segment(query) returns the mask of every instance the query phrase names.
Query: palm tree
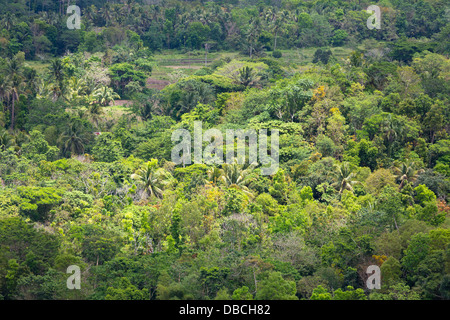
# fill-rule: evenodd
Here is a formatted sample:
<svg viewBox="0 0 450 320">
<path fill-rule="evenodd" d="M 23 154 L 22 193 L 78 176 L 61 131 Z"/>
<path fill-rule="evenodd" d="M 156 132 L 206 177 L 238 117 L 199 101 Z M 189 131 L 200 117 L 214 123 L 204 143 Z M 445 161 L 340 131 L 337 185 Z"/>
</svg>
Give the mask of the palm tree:
<svg viewBox="0 0 450 320">
<path fill-rule="evenodd" d="M 7 130 L 1 127 L 0 128 L 0 150 L 3 151 L 7 150 L 9 147 L 14 145 L 14 141 L 12 137 L 8 132 Z"/>
<path fill-rule="evenodd" d="M 64 93 L 66 92 L 67 88 L 64 83 L 65 77 L 64 67 L 61 60 L 59 59 L 55 59 L 51 61 L 50 70 L 50 76 L 54 79 L 54 83 L 51 90 L 53 93 L 53 100 L 55 101 L 60 97 L 65 95 Z"/>
<path fill-rule="evenodd" d="M 131 107 L 136 114 L 144 121 L 151 119 L 154 112 L 154 107 L 156 103 L 156 101 L 151 101 L 150 99 L 148 100 L 140 101 L 136 101 Z"/>
<path fill-rule="evenodd" d="M 2 22 L 3 25 L 7 31 L 10 31 L 14 24 L 15 20 L 15 16 L 10 12 L 6 12 L 5 16 Z"/>
<path fill-rule="evenodd" d="M 423 172 L 424 171 L 423 169 L 417 170 L 415 168 L 416 166 L 414 162 L 403 162 L 399 163 L 396 163 L 392 168 L 395 175 L 397 181 L 400 181 L 399 189 L 401 190 L 407 182 L 414 182 L 419 174 Z"/>
<path fill-rule="evenodd" d="M 356 173 L 352 172 L 351 169 L 350 165 L 348 162 L 344 162 L 340 165 L 336 165 L 336 171 L 334 174 L 335 182 L 333 186 L 338 188 L 339 190 L 339 195 L 340 193 L 341 195 L 344 190 L 348 190 L 353 192 L 353 185 L 354 185 L 360 182 L 352 179 L 356 178 Z"/>
<path fill-rule="evenodd" d="M 36 96 L 38 99 L 45 98 L 51 98 L 52 94 L 51 93 L 52 89 L 49 83 L 45 81 L 41 78 L 40 77 L 36 79 Z"/>
<path fill-rule="evenodd" d="M 134 0 L 127 0 L 122 2 L 124 2 L 124 7 L 123 5 L 124 12 L 128 15 L 130 15 L 131 10 L 133 5 L 134 5 Z"/>
<path fill-rule="evenodd" d="M 63 154 L 67 154 L 68 151 L 72 155 L 77 155 L 84 154 L 85 149 L 84 145 L 88 143 L 88 138 L 86 132 L 84 132 L 80 121 L 75 121 L 70 123 L 60 137 L 59 140 L 63 145 Z"/>
<path fill-rule="evenodd" d="M 107 106 L 108 105 L 116 99 L 120 99 L 120 97 L 117 93 L 113 91 L 113 89 L 106 86 L 102 86 L 104 87 L 99 88 L 94 91 L 92 95 L 94 98 L 96 103 L 97 103 L 103 106 Z"/>
<path fill-rule="evenodd" d="M 18 74 L 14 74 L 11 78 L 7 88 L 7 94 L 8 96 L 11 100 L 11 122 L 10 126 L 11 130 L 14 130 L 15 120 L 15 116 L 16 112 L 15 107 L 15 103 L 19 98 L 19 93 L 20 91 L 23 87 L 25 83 L 24 84 L 24 79 Z"/>
<path fill-rule="evenodd" d="M 251 59 L 259 37 L 261 29 L 261 23 L 259 19 L 260 18 L 253 19 L 253 18 L 249 21 L 250 25 L 246 35 L 247 40 L 249 48 L 249 55 L 250 59 Z"/>
<path fill-rule="evenodd" d="M 84 14 L 86 18 L 86 20 L 90 21 L 94 21 L 95 18 L 97 14 L 97 10 L 95 6 L 93 5 L 90 6 L 85 9 L 85 10 Z"/>
<path fill-rule="evenodd" d="M 10 108 L 11 112 L 11 130 L 15 129 L 14 128 L 15 120 L 15 103 L 19 98 L 19 91 L 24 87 L 23 68 L 22 70 L 23 59 L 20 55 L 16 55 L 11 59 L 6 60 L 6 72 L 8 76 L 2 80 L 2 95 L 6 96 L 11 102 Z"/>
<path fill-rule="evenodd" d="M 273 51 L 276 51 L 278 33 L 280 29 L 285 18 L 285 13 L 281 11 L 281 12 L 276 11 L 278 10 L 272 10 L 274 9 L 270 8 L 265 12 L 265 21 L 270 25 L 272 30 L 274 34 L 274 42 Z"/>
<path fill-rule="evenodd" d="M 210 167 L 207 172 L 208 181 L 212 181 L 215 185 L 219 179 L 220 179 L 222 175 L 222 171 L 218 168 L 213 166 L 214 167 Z"/>
<path fill-rule="evenodd" d="M 287 19 L 288 13 L 285 11 L 280 11 L 282 12 L 277 12 L 277 13 L 272 22 L 273 26 L 274 38 L 274 44 L 273 51 L 275 51 L 277 46 L 278 33 L 282 28 L 283 24 L 288 18 Z"/>
<path fill-rule="evenodd" d="M 400 129 L 398 122 L 393 119 L 392 114 L 389 113 L 386 117 L 384 117 L 379 130 L 383 135 L 384 140 L 387 147 L 387 152 L 389 156 L 390 154 L 391 156 L 394 145 L 398 140 Z"/>
<path fill-rule="evenodd" d="M 89 89 L 85 80 L 85 79 L 74 77 L 73 77 L 68 81 L 68 86 L 66 98 L 69 101 L 77 101 L 81 98 L 86 95 Z"/>
<path fill-rule="evenodd" d="M 22 145 L 23 145 L 29 142 L 30 138 L 28 134 L 25 131 L 17 130 L 14 133 L 13 137 L 14 139 L 14 146 L 16 154 L 20 155 L 22 150 Z"/>
<path fill-rule="evenodd" d="M 50 73 L 57 83 L 62 83 L 63 80 L 65 75 L 64 72 L 64 68 L 62 63 L 60 59 L 55 59 L 51 61 L 50 69 Z"/>
<path fill-rule="evenodd" d="M 123 21 L 125 17 L 125 16 L 121 11 L 121 7 L 117 4 L 112 6 L 111 15 L 111 19 L 113 23 L 113 25 L 117 25 L 119 26 L 123 25 Z"/>
<path fill-rule="evenodd" d="M 161 168 L 157 168 L 157 159 L 153 159 L 146 163 L 144 167 L 140 169 L 135 173 L 131 175 L 131 179 L 139 181 L 143 184 L 143 188 L 148 197 L 153 197 L 162 198 L 163 192 L 164 187 L 168 186 L 174 179 L 170 173 L 165 170 Z"/>
<path fill-rule="evenodd" d="M 101 16 L 105 22 L 106 26 L 109 26 L 112 19 L 111 12 L 112 11 L 111 8 L 110 4 L 107 2 L 103 7 L 103 8 L 99 10 L 99 12 L 101 15 Z"/>
<path fill-rule="evenodd" d="M 221 178 L 227 188 L 233 187 L 241 190 L 251 196 L 251 193 L 248 188 L 248 185 L 255 179 L 249 176 L 255 167 L 255 165 L 247 163 L 243 165 L 238 164 L 236 159 L 232 164 L 222 164 L 222 174 Z"/>
<path fill-rule="evenodd" d="M 12 58 L 7 60 L 6 63 L 6 68 L 7 74 L 11 77 L 17 75 L 22 75 L 23 56 L 22 58 L 18 55 L 17 55 Z"/>
<path fill-rule="evenodd" d="M 24 74 L 25 81 L 27 85 L 26 89 L 27 93 L 34 95 L 37 91 L 39 87 L 39 81 L 40 81 L 36 70 L 34 69 L 28 69 Z"/>
<path fill-rule="evenodd" d="M 47 89 L 48 89 L 48 93 L 52 100 L 53 101 L 57 101 L 60 97 L 64 97 L 66 100 L 68 96 L 67 89 L 67 85 L 66 87 L 63 83 L 59 83 L 55 82 L 53 83 L 49 83 Z"/>
<path fill-rule="evenodd" d="M 255 78 L 253 70 L 253 68 L 246 66 L 241 69 L 239 69 L 239 73 L 238 78 L 239 83 L 245 86 L 246 87 L 250 85 L 254 82 Z"/>
<path fill-rule="evenodd" d="M 3 105 L 3 101 L 7 98 L 8 94 L 9 80 L 6 76 L 0 75 L 0 105 Z"/>
<path fill-rule="evenodd" d="M 104 113 L 100 104 L 96 103 L 91 103 L 88 108 L 88 112 L 92 120 L 97 128 L 98 128 L 99 119 L 103 114 Z"/>
</svg>

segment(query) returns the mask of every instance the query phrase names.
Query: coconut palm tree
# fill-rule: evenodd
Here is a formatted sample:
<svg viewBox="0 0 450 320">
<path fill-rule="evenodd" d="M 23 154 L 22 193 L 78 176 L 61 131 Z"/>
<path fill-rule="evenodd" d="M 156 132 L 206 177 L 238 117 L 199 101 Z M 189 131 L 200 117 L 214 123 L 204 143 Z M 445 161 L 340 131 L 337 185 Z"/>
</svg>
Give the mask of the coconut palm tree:
<svg viewBox="0 0 450 320">
<path fill-rule="evenodd" d="M 392 167 L 396 180 L 400 182 L 399 189 L 401 190 L 407 182 L 414 182 L 416 179 L 418 175 L 424 171 L 423 169 L 417 170 L 416 171 L 416 166 L 415 162 L 399 162 L 401 163 L 397 163 Z"/>
<path fill-rule="evenodd" d="M 64 72 L 64 68 L 61 60 L 59 59 L 54 59 L 51 61 L 50 68 L 50 74 L 54 80 L 58 83 L 62 83 L 63 80 L 65 76 Z"/>
<path fill-rule="evenodd" d="M 144 167 L 140 169 L 135 173 L 131 175 L 131 179 L 136 180 L 143 184 L 143 188 L 147 196 L 152 197 L 162 198 L 163 193 L 163 189 L 171 183 L 174 179 L 170 173 L 165 170 L 161 168 L 157 168 L 157 159 L 153 159 L 146 163 Z"/>
<path fill-rule="evenodd" d="M 52 98 L 51 87 L 49 82 L 47 82 L 41 78 L 37 78 L 36 83 L 36 98 L 40 99 L 45 98 Z"/>
<path fill-rule="evenodd" d="M 6 70 L 7 74 L 11 77 L 17 75 L 18 75 L 22 76 L 23 56 L 22 58 L 18 55 L 17 55 L 10 59 L 7 59 L 6 64 Z"/>
<path fill-rule="evenodd" d="M 69 123 L 65 130 L 62 134 L 59 139 L 63 146 L 63 153 L 66 154 L 70 151 L 70 155 L 77 155 L 84 154 L 85 149 L 85 145 L 89 141 L 87 133 L 83 130 L 82 125 L 80 121 L 75 121 Z"/>
<path fill-rule="evenodd" d="M 112 20 L 112 14 L 111 16 L 112 9 L 111 11 L 111 6 L 107 1 L 103 7 L 103 8 L 99 10 L 99 12 L 101 16 L 105 22 L 106 26 L 109 26 Z"/>
<path fill-rule="evenodd" d="M 246 87 L 252 84 L 255 80 L 255 75 L 253 71 L 253 68 L 246 66 L 240 69 L 239 68 L 238 82 Z"/>
<path fill-rule="evenodd" d="M 30 141 L 30 137 L 25 131 L 19 130 L 15 130 L 14 134 L 13 135 L 14 143 L 13 143 L 15 151 L 17 155 L 21 155 L 22 150 L 22 146 Z"/>
<path fill-rule="evenodd" d="M 334 174 L 335 183 L 332 184 L 332 186 L 337 187 L 339 191 L 339 195 L 340 193 L 341 195 L 344 190 L 348 190 L 353 192 L 353 185 L 354 185 L 360 182 L 353 179 L 356 177 L 356 173 L 352 172 L 351 169 L 350 164 L 347 162 L 343 162 L 342 164 L 334 166 L 336 170 Z"/>
<path fill-rule="evenodd" d="M 249 176 L 252 172 L 256 165 L 247 163 L 242 165 L 237 163 L 237 159 L 231 164 L 222 164 L 222 174 L 221 179 L 227 188 L 233 187 L 241 190 L 251 196 L 251 192 L 249 191 L 248 186 L 255 178 Z"/>
<path fill-rule="evenodd" d="M 54 80 L 52 86 L 51 84 L 51 89 L 53 96 L 53 101 L 55 101 L 60 97 L 64 96 L 67 91 L 67 87 L 64 80 L 65 80 L 65 76 L 64 67 L 61 60 L 59 59 L 55 59 L 51 61 L 51 64 L 49 68 L 50 73 L 50 77 Z"/>
<path fill-rule="evenodd" d="M 108 105 L 116 99 L 120 99 L 120 97 L 117 93 L 113 91 L 113 89 L 106 86 L 104 86 L 95 90 L 92 94 L 93 97 L 95 102 L 103 106 L 107 106 Z"/>
<path fill-rule="evenodd" d="M 4 27 L 7 31 L 12 30 L 10 29 L 14 26 L 15 20 L 16 20 L 14 15 L 10 12 L 6 12 L 6 13 L 2 22 L 2 23 Z"/>
<path fill-rule="evenodd" d="M 36 70 L 34 69 L 28 69 L 24 74 L 24 78 L 27 85 L 26 88 L 26 92 L 33 95 L 36 94 L 39 87 L 39 81 L 40 81 Z"/>
<path fill-rule="evenodd" d="M 251 18 L 249 22 L 249 27 L 246 34 L 246 37 L 249 49 L 249 54 L 250 60 L 252 57 L 260 34 L 261 28 L 261 23 L 259 18 L 253 19 L 255 18 Z"/>
<path fill-rule="evenodd" d="M 6 76 L 0 75 L 0 105 L 4 106 L 3 105 L 3 101 L 7 98 L 8 94 L 9 80 Z"/>
<path fill-rule="evenodd" d="M 92 6 L 87 7 L 84 12 L 84 16 L 86 17 L 86 20 L 90 21 L 94 21 L 94 18 L 95 20 L 97 14 L 97 10 L 95 6 L 94 5 L 90 5 Z"/>
<path fill-rule="evenodd" d="M 208 181 L 212 181 L 215 185 L 220 178 L 221 180 L 222 175 L 222 171 L 217 167 L 213 166 L 209 168 L 207 172 Z"/>
<path fill-rule="evenodd" d="M 1 127 L 0 128 L 0 150 L 3 151 L 7 150 L 9 147 L 14 145 L 14 141 L 12 136 L 9 134 L 7 130 Z"/>
<path fill-rule="evenodd" d="M 23 88 L 25 84 L 23 75 L 23 71 L 22 67 L 23 63 L 23 59 L 18 54 L 12 58 L 7 60 L 5 65 L 6 69 L 7 77 L 3 78 L 1 86 L 2 95 L 7 97 L 10 102 L 11 120 L 11 130 L 14 130 L 16 109 L 15 111 L 15 103 L 19 98 L 19 93 Z"/>
<path fill-rule="evenodd" d="M 97 128 L 98 128 L 99 120 L 104 113 L 104 112 L 100 104 L 96 103 L 91 103 L 88 107 L 88 113 L 90 117 L 94 123 Z"/>
<path fill-rule="evenodd" d="M 25 84 L 24 80 L 22 76 L 18 74 L 14 74 L 9 80 L 9 82 L 7 86 L 7 96 L 10 98 L 11 102 L 10 108 L 11 112 L 11 120 L 10 129 L 14 131 L 15 120 L 15 116 L 16 112 L 15 107 L 15 103 L 19 98 L 19 93 Z"/>
<path fill-rule="evenodd" d="M 68 83 L 68 86 L 65 99 L 66 98 L 69 102 L 73 101 L 77 102 L 78 101 L 88 93 L 89 89 L 85 79 L 75 77 L 71 77 Z"/>
</svg>

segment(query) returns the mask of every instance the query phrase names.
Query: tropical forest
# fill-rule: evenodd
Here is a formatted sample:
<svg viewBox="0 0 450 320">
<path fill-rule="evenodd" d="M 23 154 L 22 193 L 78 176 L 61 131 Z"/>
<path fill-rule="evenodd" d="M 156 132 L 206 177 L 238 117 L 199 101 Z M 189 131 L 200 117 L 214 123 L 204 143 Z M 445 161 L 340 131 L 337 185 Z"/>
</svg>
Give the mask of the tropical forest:
<svg viewBox="0 0 450 320">
<path fill-rule="evenodd" d="M 445 0 L 15 0 L 0 0 L 0 300 L 450 300 L 450 3 Z M 277 169 L 266 175 L 261 164 L 249 160 L 215 163 L 195 160 L 195 155 L 220 140 L 193 142 L 200 123 L 200 138 L 207 130 L 223 135 L 223 157 L 239 143 L 226 133 L 249 130 L 266 133 L 268 154 L 277 141 Z M 181 164 L 173 158 L 177 132 L 189 133 L 192 143 Z M 243 155 L 250 154 L 253 145 L 244 141 Z"/>
</svg>

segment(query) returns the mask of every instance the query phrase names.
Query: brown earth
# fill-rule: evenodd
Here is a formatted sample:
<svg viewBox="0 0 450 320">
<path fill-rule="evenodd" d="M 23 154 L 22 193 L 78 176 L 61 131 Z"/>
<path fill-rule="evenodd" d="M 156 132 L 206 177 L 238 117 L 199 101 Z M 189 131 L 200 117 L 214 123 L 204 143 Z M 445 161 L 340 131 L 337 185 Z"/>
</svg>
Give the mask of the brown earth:
<svg viewBox="0 0 450 320">
<path fill-rule="evenodd" d="M 204 67 L 202 66 L 172 66 L 168 65 L 170 66 L 165 66 L 166 68 L 177 69 L 200 69 Z"/>
<path fill-rule="evenodd" d="M 129 100 L 114 100 L 114 102 L 113 104 L 111 101 L 110 106 L 114 105 L 117 106 L 122 106 L 130 104 L 132 102 Z"/>
<path fill-rule="evenodd" d="M 148 78 L 147 81 L 147 85 L 146 83 L 147 88 L 156 89 L 160 90 L 164 88 L 166 86 L 170 84 L 170 82 L 166 80 L 160 80 L 152 78 Z"/>
</svg>

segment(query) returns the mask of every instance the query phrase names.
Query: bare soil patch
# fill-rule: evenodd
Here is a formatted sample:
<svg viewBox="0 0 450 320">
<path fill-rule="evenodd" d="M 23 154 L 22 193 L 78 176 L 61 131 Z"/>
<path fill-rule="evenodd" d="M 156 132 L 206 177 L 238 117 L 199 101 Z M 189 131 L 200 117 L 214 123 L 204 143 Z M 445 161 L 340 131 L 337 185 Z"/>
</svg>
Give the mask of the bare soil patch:
<svg viewBox="0 0 450 320">
<path fill-rule="evenodd" d="M 146 83 L 147 88 L 155 89 L 160 90 L 164 88 L 166 86 L 170 84 L 170 82 L 166 80 L 161 80 L 152 78 L 148 78 L 147 81 L 147 85 Z"/>
</svg>

